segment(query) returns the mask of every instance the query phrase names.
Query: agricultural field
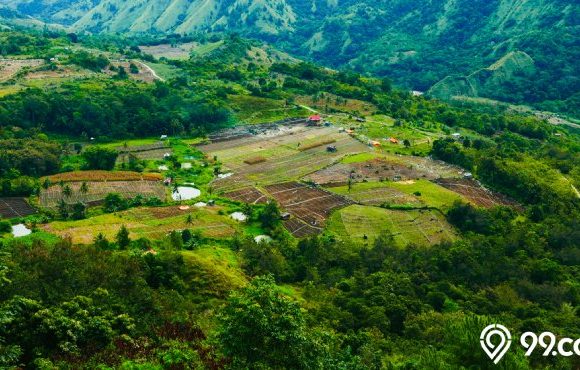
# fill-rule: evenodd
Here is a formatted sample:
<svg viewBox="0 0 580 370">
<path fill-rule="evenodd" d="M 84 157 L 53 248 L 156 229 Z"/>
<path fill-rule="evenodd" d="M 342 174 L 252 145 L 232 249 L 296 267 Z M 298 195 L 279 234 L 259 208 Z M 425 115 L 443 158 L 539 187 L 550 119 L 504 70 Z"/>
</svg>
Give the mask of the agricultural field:
<svg viewBox="0 0 580 370">
<path fill-rule="evenodd" d="M 248 188 L 242 189 L 235 191 L 230 192 L 223 194 L 223 198 L 224 197 L 231 200 L 245 203 L 250 204 L 262 204 L 267 203 L 268 199 L 266 196 L 257 189 L 253 187 Z"/>
<path fill-rule="evenodd" d="M 353 203 L 351 201 L 341 196 L 316 188 L 308 187 L 307 185 L 295 182 L 289 182 L 280 184 L 270 185 L 265 187 L 266 191 L 273 197 L 280 206 L 283 209 L 313 228 L 322 231 L 327 220 L 333 211 Z M 291 225 L 289 231 L 293 230 L 295 226 Z M 294 230 L 295 236 L 298 231 Z"/>
<path fill-rule="evenodd" d="M 126 198 L 133 198 L 139 195 L 146 197 L 155 197 L 163 201 L 166 199 L 166 189 L 162 182 L 158 181 L 138 180 L 140 181 L 84 181 L 87 187 L 85 192 L 81 191 L 82 182 L 71 182 L 63 186 L 57 185 L 53 185 L 46 189 L 41 190 L 39 200 L 42 207 L 54 210 L 63 199 L 68 204 L 74 204 L 80 202 L 84 203 L 90 206 L 100 204 L 109 193 L 117 193 Z M 67 195 L 65 189 L 70 189 L 70 194 Z"/>
<path fill-rule="evenodd" d="M 40 180 L 48 179 L 53 184 L 60 182 L 80 182 L 84 181 L 99 182 L 132 181 L 158 181 L 162 180 L 162 176 L 157 173 L 143 173 L 127 171 L 106 171 L 94 170 L 92 171 L 83 171 L 67 172 L 46 177 Z"/>
<path fill-rule="evenodd" d="M 27 202 L 25 198 L 0 198 L 0 218 L 8 218 L 25 217 L 36 213 L 36 210 Z"/>
<path fill-rule="evenodd" d="M 456 201 L 468 201 L 460 195 L 454 192 L 427 180 L 422 179 L 418 180 L 394 181 L 353 183 L 350 188 L 346 185 L 335 187 L 329 187 L 328 190 L 349 198 L 361 204 L 378 206 L 386 204 L 395 206 L 402 205 L 413 207 L 429 207 L 436 208 L 440 210 L 446 210 Z"/>
<path fill-rule="evenodd" d="M 368 159 L 369 157 L 362 155 L 360 158 L 364 161 L 357 161 L 353 157 L 348 158 L 344 161 L 310 174 L 303 179 L 307 181 L 319 184 L 346 184 L 350 181 L 355 182 L 372 181 L 370 182 L 390 180 L 393 181 L 427 179 L 433 180 L 442 177 L 450 176 L 454 177 L 458 176 L 458 170 L 441 162 L 419 157 L 402 157 L 390 156 L 383 158 L 378 158 Z"/>
<path fill-rule="evenodd" d="M 26 69 L 31 69 L 42 66 L 46 62 L 42 59 L 0 59 L 0 82 L 5 82 L 15 77 L 22 71 Z"/>
<path fill-rule="evenodd" d="M 212 185 L 218 191 L 227 192 L 257 185 L 268 185 L 288 181 L 297 180 L 308 174 L 338 161 L 346 155 L 370 151 L 373 150 L 333 127 L 312 128 L 301 125 L 296 125 L 284 129 L 221 142 L 197 147 L 210 158 L 216 157 L 222 165 L 222 172 L 230 172 L 234 174 L 230 177 L 216 180 Z M 329 152 L 324 144 L 317 145 L 318 142 L 332 140 L 337 152 Z M 262 157 L 266 159 L 255 164 L 245 163 L 249 158 Z M 311 146 L 311 149 L 300 150 L 301 146 Z"/>
<path fill-rule="evenodd" d="M 371 245 L 381 233 L 387 233 L 393 236 L 396 243 L 402 247 L 414 244 L 421 246 L 430 246 L 445 241 L 452 241 L 458 238 L 453 228 L 447 222 L 442 214 L 438 211 L 424 210 L 403 211 L 378 208 L 359 205 L 353 205 L 334 213 L 328 222 L 328 232 L 335 235 L 345 241 L 351 241 L 360 245 Z"/>
<path fill-rule="evenodd" d="M 384 182 L 367 182 L 363 183 L 356 183 L 352 184 L 350 190 L 348 185 L 333 187 L 327 187 L 327 190 L 346 197 L 360 204 L 372 206 L 379 206 L 384 204 L 399 205 L 407 205 L 416 207 L 420 207 L 424 205 L 421 200 L 414 196 L 388 186 L 388 184 Z"/>
<path fill-rule="evenodd" d="M 502 194 L 494 192 L 485 188 L 478 181 L 467 179 L 441 179 L 436 181 L 437 184 L 454 192 L 460 194 L 474 204 L 481 207 L 490 208 L 496 206 L 509 206 L 518 207 L 519 205 L 515 202 Z"/>
<path fill-rule="evenodd" d="M 136 208 L 113 214 L 106 214 L 79 221 L 58 221 L 44 226 L 44 230 L 60 236 L 71 236 L 73 243 L 90 244 L 99 233 L 103 233 L 109 240 L 113 240 L 120 227 L 125 225 L 129 231 L 132 239 L 143 237 L 159 240 L 174 230 L 190 229 L 195 231 L 199 230 L 203 236 L 215 238 L 233 236 L 240 224 L 226 216 L 218 215 L 220 207 L 196 208 L 182 210 L 177 206 L 170 206 L 166 207 Z M 187 224 L 187 215 L 192 215 L 192 224 Z"/>
</svg>

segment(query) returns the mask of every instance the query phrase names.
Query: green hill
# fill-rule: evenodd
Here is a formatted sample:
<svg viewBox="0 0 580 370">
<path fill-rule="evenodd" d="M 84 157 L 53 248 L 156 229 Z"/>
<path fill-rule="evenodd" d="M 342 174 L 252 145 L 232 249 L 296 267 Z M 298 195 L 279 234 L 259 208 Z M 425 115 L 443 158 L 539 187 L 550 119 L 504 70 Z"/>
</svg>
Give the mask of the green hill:
<svg viewBox="0 0 580 370">
<path fill-rule="evenodd" d="M 466 76 L 486 68 L 512 52 L 523 52 L 535 61 L 536 70 L 520 78 L 519 74 L 493 75 L 503 81 L 492 82 L 494 94 L 490 95 L 486 87 L 477 94 L 517 103 L 529 103 L 539 106 L 548 101 L 554 102 L 567 100 L 580 90 L 580 67 L 578 63 L 579 3 L 572 0 L 428 0 L 410 1 L 406 0 L 382 1 L 359 0 L 327 1 L 277 0 L 273 1 L 213 0 L 142 0 L 136 1 L 106 0 L 9 0 L 4 5 L 22 15 L 35 17 L 49 23 L 65 24 L 73 31 L 143 34 L 170 33 L 189 34 L 197 32 L 234 32 L 268 41 L 289 52 L 334 67 L 347 67 L 360 72 L 389 77 L 399 86 L 414 90 L 426 91 L 445 78 L 444 85 L 454 85 L 453 89 L 465 89 L 464 83 L 448 76 Z M 502 68 L 506 73 L 514 68 Z M 579 107 L 570 110 L 578 114 Z"/>
</svg>

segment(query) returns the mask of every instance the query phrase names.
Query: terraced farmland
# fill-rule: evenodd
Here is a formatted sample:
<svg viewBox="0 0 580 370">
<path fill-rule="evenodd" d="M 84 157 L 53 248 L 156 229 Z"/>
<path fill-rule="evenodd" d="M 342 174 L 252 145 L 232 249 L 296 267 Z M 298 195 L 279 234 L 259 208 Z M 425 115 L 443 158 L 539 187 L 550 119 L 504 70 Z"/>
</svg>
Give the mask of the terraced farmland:
<svg viewBox="0 0 580 370">
<path fill-rule="evenodd" d="M 268 198 L 262 193 L 257 189 L 253 187 L 242 189 L 235 191 L 230 192 L 223 195 L 224 197 L 232 200 L 250 204 L 262 204 L 267 202 Z"/>
<path fill-rule="evenodd" d="M 145 197 L 156 197 L 162 200 L 166 199 L 166 189 L 161 181 L 115 181 L 101 182 L 89 181 L 85 183 L 87 187 L 86 192 L 81 191 L 82 182 L 73 182 L 64 186 L 54 185 L 45 190 L 42 190 L 39 197 L 41 206 L 45 208 L 55 209 L 62 200 L 69 204 L 74 204 L 80 202 L 84 203 L 90 206 L 100 204 L 109 193 L 118 193 L 127 198 L 132 198 L 138 195 Z M 70 194 L 66 196 L 65 189 L 70 186 Z"/>
<path fill-rule="evenodd" d="M 227 192 L 257 185 L 269 185 L 282 182 L 297 180 L 306 175 L 340 160 L 344 155 L 372 151 L 369 147 L 363 144 L 331 127 L 317 128 L 310 128 L 303 126 L 294 126 L 287 130 L 282 130 L 277 133 L 262 134 L 255 137 L 237 139 L 198 147 L 210 157 L 216 157 L 227 171 L 234 172 L 229 178 L 216 180 L 212 185 L 219 191 Z M 334 140 L 333 145 L 337 147 L 337 152 L 328 152 L 325 144 L 301 151 L 299 147 L 312 145 L 320 141 Z M 260 163 L 248 164 L 246 160 L 259 157 L 266 159 Z"/>
<path fill-rule="evenodd" d="M 287 211 L 310 227 L 306 229 L 317 229 L 321 232 L 327 222 L 326 221 L 333 211 L 342 207 L 352 204 L 352 201 L 338 195 L 316 188 L 312 188 L 300 183 L 292 182 L 266 186 L 267 192 L 277 201 L 281 208 Z M 287 222 L 286 225 L 291 232 L 296 236 L 304 231 L 296 224 Z M 315 230 L 311 230 L 313 234 Z"/>
<path fill-rule="evenodd" d="M 354 205 L 335 212 L 328 222 L 328 230 L 343 240 L 361 244 L 371 244 L 381 233 L 386 232 L 392 235 L 399 246 L 406 246 L 412 244 L 423 246 L 429 246 L 445 241 L 454 241 L 457 237 L 455 231 L 446 221 L 442 214 L 436 211 L 421 210 L 409 211 L 389 210 L 380 208 Z"/>
</svg>

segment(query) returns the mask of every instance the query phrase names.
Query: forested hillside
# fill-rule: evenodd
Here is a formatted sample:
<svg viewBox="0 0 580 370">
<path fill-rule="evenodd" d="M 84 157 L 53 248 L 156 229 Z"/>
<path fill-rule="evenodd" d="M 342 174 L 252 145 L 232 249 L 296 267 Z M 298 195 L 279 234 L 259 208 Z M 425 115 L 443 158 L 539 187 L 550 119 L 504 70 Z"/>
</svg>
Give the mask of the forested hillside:
<svg viewBox="0 0 580 370">
<path fill-rule="evenodd" d="M 10 0 L 4 5 L 24 15 L 36 17 L 47 22 L 68 25 L 75 31 L 144 34 L 160 33 L 235 32 L 269 41 L 296 55 L 307 57 L 326 65 L 389 77 L 399 86 L 424 92 L 440 81 L 452 92 L 497 99 L 515 103 L 529 103 L 541 108 L 552 109 L 578 116 L 578 93 L 580 86 L 578 63 L 579 6 L 576 1 L 532 0 L 388 1 L 344 0 L 335 1 L 319 0 L 306 1 L 288 0 L 243 2 L 234 0 L 185 2 L 178 0 L 127 2 L 116 0 L 100 0 L 82 1 Z M 449 87 L 449 76 L 468 76 L 503 60 L 514 52 L 527 54 L 535 67 L 533 71 L 516 65 L 494 83 L 493 88 L 458 89 Z M 437 95 L 446 98 L 448 94 Z"/>
</svg>

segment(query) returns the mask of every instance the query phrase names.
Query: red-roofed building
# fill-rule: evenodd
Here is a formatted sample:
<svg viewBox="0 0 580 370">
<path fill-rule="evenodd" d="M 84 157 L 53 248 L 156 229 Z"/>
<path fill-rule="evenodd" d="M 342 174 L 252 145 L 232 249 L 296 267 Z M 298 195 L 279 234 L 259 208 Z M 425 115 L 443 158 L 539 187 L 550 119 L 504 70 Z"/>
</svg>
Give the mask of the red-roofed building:
<svg viewBox="0 0 580 370">
<path fill-rule="evenodd" d="M 320 125 L 322 122 L 322 118 L 321 116 L 317 114 L 318 115 L 313 115 L 309 117 L 309 124 L 312 125 Z"/>
</svg>

